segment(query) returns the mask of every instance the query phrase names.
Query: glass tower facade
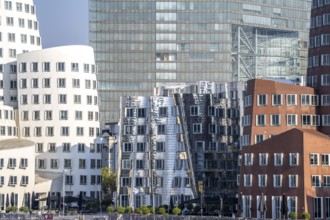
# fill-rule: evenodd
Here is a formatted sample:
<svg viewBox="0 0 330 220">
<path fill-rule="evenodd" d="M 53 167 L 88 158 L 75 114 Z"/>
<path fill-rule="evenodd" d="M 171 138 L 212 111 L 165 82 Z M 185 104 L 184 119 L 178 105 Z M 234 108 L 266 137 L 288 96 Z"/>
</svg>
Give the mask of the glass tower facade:
<svg viewBox="0 0 330 220">
<path fill-rule="evenodd" d="M 120 96 L 144 96 L 151 95 L 154 87 L 166 82 L 194 82 L 200 80 L 205 80 L 219 82 L 269 77 L 284 78 L 305 75 L 307 64 L 307 45 L 311 0 L 251 0 L 247 1 L 211 0 L 178 0 L 174 1 L 146 0 L 142 1 L 104 0 L 89 0 L 90 24 L 90 45 L 94 48 L 98 67 L 99 94 L 101 99 L 101 106 L 100 110 L 103 122 L 113 122 L 118 120 Z"/>
</svg>

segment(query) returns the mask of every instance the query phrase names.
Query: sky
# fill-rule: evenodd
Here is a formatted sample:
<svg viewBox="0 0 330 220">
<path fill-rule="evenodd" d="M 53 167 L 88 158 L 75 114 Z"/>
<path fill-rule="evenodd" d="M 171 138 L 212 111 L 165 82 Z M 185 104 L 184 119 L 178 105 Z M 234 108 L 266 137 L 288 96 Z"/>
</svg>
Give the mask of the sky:
<svg viewBox="0 0 330 220">
<path fill-rule="evenodd" d="M 67 45 L 88 45 L 88 0 L 33 0 L 36 7 L 37 13 L 37 18 L 39 22 L 40 36 L 41 34 L 43 48 L 47 48 L 51 47 Z"/>
</svg>

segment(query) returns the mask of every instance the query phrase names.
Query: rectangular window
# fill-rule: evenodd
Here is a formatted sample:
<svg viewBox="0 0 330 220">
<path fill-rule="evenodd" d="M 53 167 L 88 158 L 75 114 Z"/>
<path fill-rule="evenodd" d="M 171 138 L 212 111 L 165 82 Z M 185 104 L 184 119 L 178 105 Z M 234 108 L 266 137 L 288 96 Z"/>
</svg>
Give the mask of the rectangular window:
<svg viewBox="0 0 330 220">
<path fill-rule="evenodd" d="M 283 164 L 283 153 L 274 153 L 274 166 L 282 166 Z"/>
<path fill-rule="evenodd" d="M 159 116 L 160 118 L 165 117 L 167 117 L 167 107 L 159 107 Z"/>
<path fill-rule="evenodd" d="M 287 117 L 287 126 L 296 126 L 297 124 L 297 115 L 293 114 L 288 114 Z"/>
<path fill-rule="evenodd" d="M 86 160 L 84 159 L 79 159 L 79 169 L 86 169 Z"/>
<path fill-rule="evenodd" d="M 290 162 L 290 166 L 297 166 L 298 165 L 298 161 L 299 157 L 298 158 L 299 154 L 297 153 L 291 153 L 289 154 Z"/>
<path fill-rule="evenodd" d="M 71 169 L 72 168 L 72 164 L 71 159 L 64 159 L 64 168 L 67 169 Z"/>
<path fill-rule="evenodd" d="M 157 134 L 160 135 L 166 134 L 166 129 L 165 125 L 161 124 L 159 125 L 157 125 Z"/>
<path fill-rule="evenodd" d="M 323 186 L 326 187 L 330 187 L 330 175 L 324 175 L 323 178 Z"/>
<path fill-rule="evenodd" d="M 193 134 L 201 134 L 202 132 L 202 123 L 194 123 L 193 126 Z"/>
<path fill-rule="evenodd" d="M 137 135 L 145 135 L 146 131 L 146 126 L 144 125 L 138 125 L 137 128 Z"/>
<path fill-rule="evenodd" d="M 21 158 L 20 163 L 20 168 L 23 168 L 24 169 L 28 167 L 28 159 L 26 158 Z"/>
<path fill-rule="evenodd" d="M 259 94 L 261 95 L 257 95 L 257 105 L 260 106 L 266 106 L 267 104 L 267 95 L 265 94 Z"/>
<path fill-rule="evenodd" d="M 193 116 L 198 116 L 199 114 L 199 107 L 197 106 L 191 106 L 190 109 L 190 115 Z"/>
<path fill-rule="evenodd" d="M 145 150 L 145 143 L 143 142 L 138 142 L 136 146 L 137 150 L 137 152 L 144 152 Z"/>
<path fill-rule="evenodd" d="M 144 169 L 144 160 L 136 160 L 136 169 Z"/>
<path fill-rule="evenodd" d="M 129 160 L 122 160 L 122 169 L 125 170 L 130 170 L 131 168 L 131 161 Z"/>
<path fill-rule="evenodd" d="M 267 166 L 268 164 L 268 154 L 266 153 L 259 153 L 259 165 L 262 166 Z"/>
<path fill-rule="evenodd" d="M 72 79 L 72 87 L 75 88 L 80 88 L 80 79 Z"/>
<path fill-rule="evenodd" d="M 273 186 L 276 187 L 282 187 L 282 175 L 278 174 L 274 174 L 276 175 L 273 175 Z"/>
<path fill-rule="evenodd" d="M 253 153 L 246 153 L 244 154 L 245 162 L 245 166 L 252 166 L 253 164 Z"/>
<path fill-rule="evenodd" d="M 60 72 L 64 72 L 65 70 L 65 63 L 63 62 L 58 62 L 57 65 L 57 71 Z"/>
<path fill-rule="evenodd" d="M 282 95 L 280 94 L 273 94 L 272 97 L 272 105 L 274 106 L 278 106 L 282 105 Z"/>
<path fill-rule="evenodd" d="M 255 144 L 256 144 L 263 141 L 264 139 L 264 135 L 260 134 L 262 135 L 258 134 L 256 135 L 255 136 Z"/>
<path fill-rule="evenodd" d="M 272 114 L 270 115 L 271 119 L 271 126 L 277 126 L 281 125 L 280 120 L 280 115 L 278 114 Z"/>
<path fill-rule="evenodd" d="M 66 79 L 64 78 L 58 78 L 57 82 L 58 84 L 58 88 L 65 88 L 66 86 Z"/>
<path fill-rule="evenodd" d="M 314 219 L 319 219 L 323 218 L 323 197 L 315 197 L 313 203 L 314 215 Z"/>
<path fill-rule="evenodd" d="M 144 108 L 138 108 L 137 111 L 137 117 L 141 118 L 145 118 L 146 116 L 146 109 Z"/>
<path fill-rule="evenodd" d="M 298 175 L 288 175 L 289 183 L 289 187 L 292 188 L 297 188 L 298 186 Z"/>
<path fill-rule="evenodd" d="M 159 170 L 163 170 L 164 168 L 164 160 L 156 159 L 158 160 L 155 160 L 156 165 L 156 169 Z"/>
<path fill-rule="evenodd" d="M 323 166 L 329 166 L 329 158 L 330 154 L 321 154 L 321 162 Z"/>
<path fill-rule="evenodd" d="M 266 115 L 264 114 L 262 115 L 256 115 L 256 126 L 265 126 L 266 124 Z"/>
<path fill-rule="evenodd" d="M 59 104 L 66 104 L 67 102 L 67 95 L 65 94 L 59 94 Z"/>
<path fill-rule="evenodd" d="M 313 153 L 311 153 L 310 156 L 310 163 L 313 167 L 313 164 L 315 166 L 319 164 L 319 163 L 318 160 L 319 162 L 318 156 L 319 158 L 319 154 Z"/>
<path fill-rule="evenodd" d="M 244 174 L 244 186 L 247 187 L 251 187 L 252 185 L 252 174 Z"/>
<path fill-rule="evenodd" d="M 48 143 L 48 151 L 51 152 L 56 152 L 56 143 Z"/>
<path fill-rule="evenodd" d="M 52 120 L 52 111 L 48 110 L 46 110 L 45 113 L 45 120 Z"/>
<path fill-rule="evenodd" d="M 259 174 L 258 177 L 258 186 L 261 187 L 266 187 L 267 185 L 267 175 L 265 174 Z"/>
<path fill-rule="evenodd" d="M 74 72 L 78 72 L 79 70 L 79 64 L 77 63 L 71 63 L 71 71 Z"/>
<path fill-rule="evenodd" d="M 124 142 L 123 145 L 123 152 L 131 152 L 132 150 L 132 143 L 128 142 Z"/>
<path fill-rule="evenodd" d="M 58 159 L 51 159 L 51 169 L 58 169 L 59 166 Z"/>
<path fill-rule="evenodd" d="M 321 180 L 320 176 L 316 175 L 313 175 L 312 178 L 312 186 L 315 187 L 321 187 Z"/>
</svg>

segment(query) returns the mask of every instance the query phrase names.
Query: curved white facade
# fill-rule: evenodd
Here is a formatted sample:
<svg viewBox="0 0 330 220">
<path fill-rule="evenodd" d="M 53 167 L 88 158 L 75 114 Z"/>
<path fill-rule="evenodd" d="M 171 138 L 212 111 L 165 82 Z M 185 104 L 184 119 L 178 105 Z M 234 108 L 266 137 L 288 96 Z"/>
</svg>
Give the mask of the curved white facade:
<svg viewBox="0 0 330 220">
<path fill-rule="evenodd" d="M 26 53 L 18 55 L 18 81 L 19 113 L 20 137 L 34 141 L 36 145 L 36 170 L 38 175 L 46 177 L 51 173 L 61 176 L 65 169 L 65 190 L 67 195 L 77 196 L 80 191 L 86 192 L 86 196 L 96 197 L 100 180 L 101 152 L 101 145 L 94 145 L 94 140 L 99 132 L 99 112 L 97 92 L 96 74 L 93 49 L 88 46 L 64 46 Z M 58 187 L 52 187 L 51 192 L 58 191 Z"/>
<path fill-rule="evenodd" d="M 9 139 L 0 141 L 0 211 L 4 211 L 9 206 L 16 206 L 19 208 L 28 204 L 27 200 L 31 197 L 34 189 L 35 177 L 34 173 L 35 169 L 35 162 L 34 143 L 31 141 L 19 139 L 15 138 L 16 139 Z"/>
<path fill-rule="evenodd" d="M 6 105 L 17 107 L 17 90 L 16 71 L 17 73 L 16 59 L 17 55 L 26 52 L 41 49 L 41 41 L 39 33 L 39 25 L 36 16 L 36 11 L 32 0 L 17 0 L 19 1 L 11 0 L 6 1 L 0 0 L 0 7 L 1 20 L 0 31 L 0 74 L 0 98 L 0 103 L 2 102 Z"/>
</svg>

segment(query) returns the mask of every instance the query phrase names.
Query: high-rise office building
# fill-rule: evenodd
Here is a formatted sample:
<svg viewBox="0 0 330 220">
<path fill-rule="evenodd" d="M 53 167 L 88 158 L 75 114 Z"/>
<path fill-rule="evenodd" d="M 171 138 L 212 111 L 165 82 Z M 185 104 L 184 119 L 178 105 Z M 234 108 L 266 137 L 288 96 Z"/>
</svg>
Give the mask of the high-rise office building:
<svg viewBox="0 0 330 220">
<path fill-rule="evenodd" d="M 158 1 L 154 0 L 142 1 L 102 0 L 90 0 L 90 45 L 94 47 L 98 69 L 99 92 L 101 101 L 102 122 L 117 121 L 119 116 L 119 104 L 120 96 L 147 96 L 152 94 L 152 88 L 166 82 L 192 82 L 200 80 L 206 80 L 218 82 L 268 77 L 279 78 L 293 77 L 305 75 L 307 64 L 307 45 L 311 0 L 266 0 L 232 1 L 225 0 L 213 1 L 185 1 L 181 0 L 173 1 Z"/>
</svg>

